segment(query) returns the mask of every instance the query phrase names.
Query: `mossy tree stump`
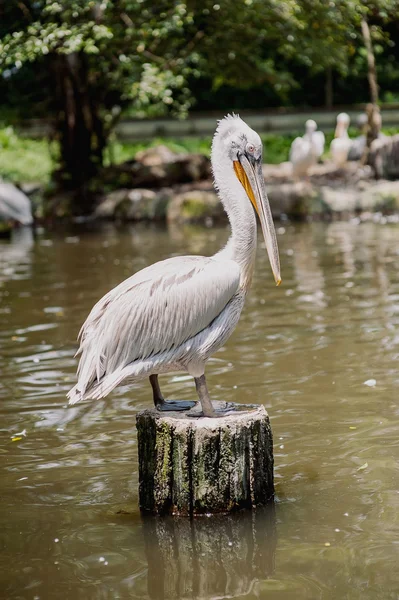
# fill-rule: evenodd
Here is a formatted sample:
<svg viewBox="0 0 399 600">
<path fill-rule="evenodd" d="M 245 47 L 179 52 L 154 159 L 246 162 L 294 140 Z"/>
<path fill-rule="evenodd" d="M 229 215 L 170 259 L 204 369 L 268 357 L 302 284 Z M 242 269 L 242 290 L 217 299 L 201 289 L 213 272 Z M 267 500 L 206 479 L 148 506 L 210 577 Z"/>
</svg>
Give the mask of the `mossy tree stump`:
<svg viewBox="0 0 399 600">
<path fill-rule="evenodd" d="M 159 514 L 195 515 L 213 513 L 226 513 L 243 508 L 250 508 L 267 503 L 273 496 L 273 448 L 272 433 L 268 416 L 263 406 L 230 405 L 232 411 L 223 417 L 207 418 L 197 416 L 199 409 L 193 409 L 187 413 L 162 413 L 154 409 L 141 411 L 137 416 L 139 467 L 139 497 L 140 507 L 143 511 Z"/>
</svg>

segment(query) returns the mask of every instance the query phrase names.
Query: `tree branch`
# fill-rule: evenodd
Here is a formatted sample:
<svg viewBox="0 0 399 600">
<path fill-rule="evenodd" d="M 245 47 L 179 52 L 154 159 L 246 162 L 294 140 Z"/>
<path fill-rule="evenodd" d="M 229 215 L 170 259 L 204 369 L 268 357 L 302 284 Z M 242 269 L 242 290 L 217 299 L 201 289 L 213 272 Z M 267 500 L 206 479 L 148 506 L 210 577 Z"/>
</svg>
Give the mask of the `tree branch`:
<svg viewBox="0 0 399 600">
<path fill-rule="evenodd" d="M 375 63 L 375 58 L 373 50 L 369 26 L 366 19 L 362 19 L 361 24 L 362 33 L 367 53 L 368 71 L 368 78 L 370 89 L 371 101 L 374 105 L 378 103 L 378 88 Z"/>
</svg>

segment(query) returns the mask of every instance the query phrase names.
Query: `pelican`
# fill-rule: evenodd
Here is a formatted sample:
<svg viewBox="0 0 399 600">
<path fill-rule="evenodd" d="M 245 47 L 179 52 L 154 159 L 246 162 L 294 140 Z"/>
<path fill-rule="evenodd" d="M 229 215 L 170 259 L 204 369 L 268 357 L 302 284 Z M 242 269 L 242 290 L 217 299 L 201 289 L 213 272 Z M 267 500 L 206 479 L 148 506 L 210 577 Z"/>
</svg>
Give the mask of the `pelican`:
<svg viewBox="0 0 399 600">
<path fill-rule="evenodd" d="M 158 381 L 158 374 L 186 370 L 194 379 L 203 417 L 217 416 L 209 396 L 205 376 L 205 363 L 228 339 L 238 322 L 253 275 L 256 247 L 256 225 L 255 210 L 259 217 L 274 278 L 277 285 L 281 282 L 279 256 L 275 231 L 262 173 L 262 143 L 258 134 L 236 115 L 228 115 L 219 122 L 213 139 L 211 157 L 215 186 L 230 220 L 231 234 L 226 246 L 212 257 L 194 256 L 173 257 L 156 263 L 138 272 L 107 293 L 92 309 L 80 332 L 78 381 L 68 394 L 70 405 L 84 399 L 97 399 L 105 397 L 117 386 L 123 382 L 149 377 L 152 388 L 154 404 L 158 410 L 187 410 L 196 403 L 167 401 L 162 395 Z"/>
<path fill-rule="evenodd" d="M 18 223 L 22 225 L 30 225 L 33 223 L 33 219 L 31 209 L 31 204 L 29 198 L 13 184 L 0 181 L 0 220 L 4 220 L 13 223 Z"/>
<path fill-rule="evenodd" d="M 362 160 L 365 151 L 367 140 L 367 134 L 369 126 L 369 118 L 367 113 L 363 113 L 357 117 L 356 125 L 361 134 L 351 141 L 351 146 L 348 153 L 348 160 L 353 161 Z M 382 122 L 382 118 L 381 113 L 376 111 L 373 116 L 374 126 L 379 136 L 371 143 L 374 144 L 374 148 L 380 144 L 374 142 L 377 140 L 386 140 L 388 136 L 387 136 L 381 132 Z"/>
<path fill-rule="evenodd" d="M 340 113 L 337 117 L 337 122 L 335 132 L 335 137 L 332 141 L 330 147 L 333 162 L 339 167 L 343 167 L 346 162 L 348 157 L 348 153 L 351 147 L 352 142 L 348 134 L 348 130 L 350 122 L 350 118 L 348 114 L 344 113 Z"/>
<path fill-rule="evenodd" d="M 360 135 L 355 138 L 351 141 L 351 145 L 349 149 L 347 157 L 348 161 L 357 161 L 361 159 L 363 155 L 365 149 L 366 143 L 366 138 L 368 126 L 368 117 L 366 113 L 361 113 L 356 120 L 356 125 L 360 133 Z"/>
<path fill-rule="evenodd" d="M 305 126 L 305 136 L 295 138 L 291 146 L 289 158 L 292 165 L 292 171 L 294 176 L 302 176 L 307 175 L 309 169 L 315 164 L 316 164 L 323 153 L 324 149 L 325 139 L 323 132 L 319 131 L 316 131 L 317 125 L 315 121 L 311 119 L 306 121 Z"/>
</svg>

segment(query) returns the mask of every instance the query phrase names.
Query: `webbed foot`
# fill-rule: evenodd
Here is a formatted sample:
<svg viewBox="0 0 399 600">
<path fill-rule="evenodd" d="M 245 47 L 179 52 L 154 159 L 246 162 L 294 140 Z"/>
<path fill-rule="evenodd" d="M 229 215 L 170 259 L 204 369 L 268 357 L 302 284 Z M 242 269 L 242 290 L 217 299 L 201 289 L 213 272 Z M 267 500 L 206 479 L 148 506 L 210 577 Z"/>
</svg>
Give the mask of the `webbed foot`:
<svg viewBox="0 0 399 600">
<path fill-rule="evenodd" d="M 177 401 L 171 400 L 167 401 L 165 400 L 159 401 L 156 404 L 156 409 L 162 412 L 173 411 L 187 411 L 194 407 L 198 402 L 192 401 Z"/>
</svg>

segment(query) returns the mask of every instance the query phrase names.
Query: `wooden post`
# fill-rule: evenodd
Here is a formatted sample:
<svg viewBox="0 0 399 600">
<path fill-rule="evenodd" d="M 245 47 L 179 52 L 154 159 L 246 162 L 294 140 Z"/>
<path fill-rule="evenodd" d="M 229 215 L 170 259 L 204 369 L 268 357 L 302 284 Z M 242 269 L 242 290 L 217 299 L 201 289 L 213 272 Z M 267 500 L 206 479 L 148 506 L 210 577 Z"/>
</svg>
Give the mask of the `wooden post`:
<svg viewBox="0 0 399 600">
<path fill-rule="evenodd" d="M 194 515 L 214 513 L 226 513 L 239 509 L 265 504 L 272 499 L 274 493 L 273 478 L 273 448 L 272 433 L 268 416 L 264 406 L 231 405 L 231 414 L 216 418 L 199 417 L 199 408 L 194 408 L 188 413 L 162 413 L 154 409 L 141 411 L 137 416 L 139 467 L 139 501 L 141 510 L 157 514 Z"/>
</svg>

